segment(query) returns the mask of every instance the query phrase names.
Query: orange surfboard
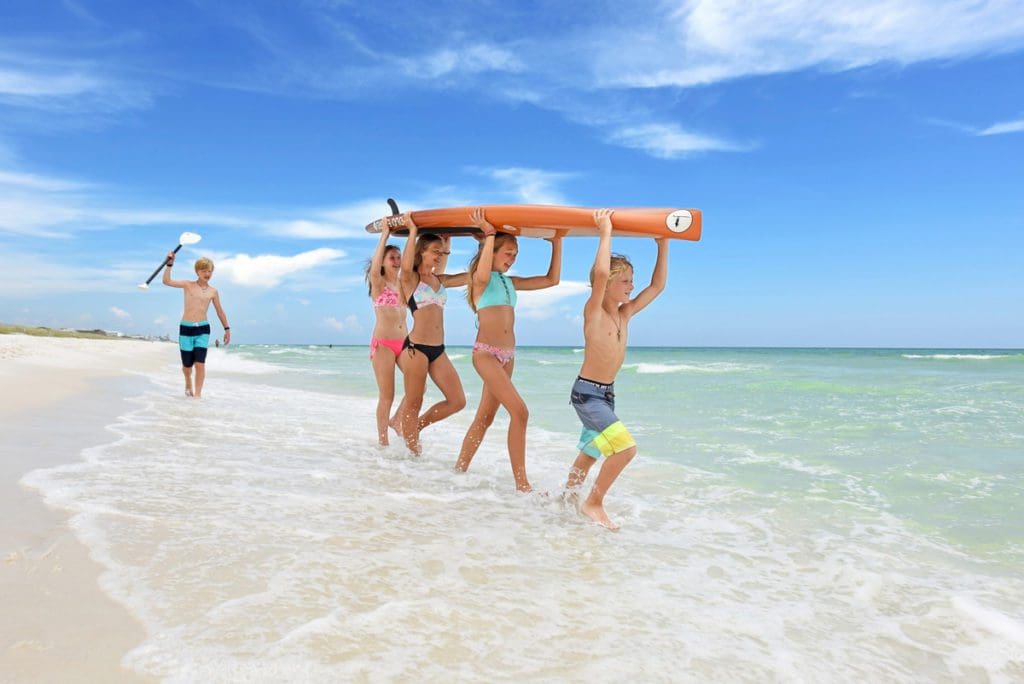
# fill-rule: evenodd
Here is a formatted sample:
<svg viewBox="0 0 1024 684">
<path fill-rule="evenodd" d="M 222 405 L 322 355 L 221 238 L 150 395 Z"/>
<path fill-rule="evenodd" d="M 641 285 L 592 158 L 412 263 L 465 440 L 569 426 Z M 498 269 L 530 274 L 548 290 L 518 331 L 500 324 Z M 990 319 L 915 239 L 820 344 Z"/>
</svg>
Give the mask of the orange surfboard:
<svg viewBox="0 0 1024 684">
<path fill-rule="evenodd" d="M 545 238 L 553 237 L 559 232 L 568 237 L 597 236 L 598 232 L 593 219 L 594 208 L 547 205 L 482 205 L 487 220 L 499 230 L 518 236 Z M 701 211 L 696 209 L 660 208 L 615 208 L 612 217 L 613 235 L 623 237 L 662 237 L 695 241 L 700 240 L 702 224 Z M 472 225 L 470 218 L 475 206 L 457 207 L 411 211 L 411 217 L 422 232 L 455 235 L 472 235 L 481 232 Z M 387 218 L 381 218 L 367 225 L 366 230 L 371 233 L 380 233 Z M 408 235 L 404 227 L 391 233 L 397 236 Z M 389 201 L 395 211 L 398 207 Z"/>
</svg>

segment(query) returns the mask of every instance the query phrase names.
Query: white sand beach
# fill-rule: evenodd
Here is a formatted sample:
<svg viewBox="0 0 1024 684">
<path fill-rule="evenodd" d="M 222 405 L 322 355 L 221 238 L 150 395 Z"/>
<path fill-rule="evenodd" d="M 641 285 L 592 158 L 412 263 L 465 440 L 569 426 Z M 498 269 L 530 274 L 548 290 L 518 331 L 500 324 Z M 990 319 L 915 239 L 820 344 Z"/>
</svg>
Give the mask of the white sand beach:
<svg viewBox="0 0 1024 684">
<path fill-rule="evenodd" d="M 91 559 L 86 548 L 75 539 L 66 514 L 45 507 L 38 493 L 18 484 L 28 471 L 77 460 L 83 448 L 113 440 L 112 434 L 104 429 L 123 407 L 124 398 L 138 392 L 145 381 L 132 372 L 156 370 L 174 360 L 174 349 L 166 344 L 131 340 L 101 340 L 14 335 L 0 335 L 0 423 L 4 425 L 0 459 L 0 595 L 4 596 L 0 630 L 0 680 L 18 682 L 89 682 L 146 681 L 119 664 L 123 655 L 145 638 L 140 624 L 100 589 L 99 579 L 104 569 Z"/>
</svg>

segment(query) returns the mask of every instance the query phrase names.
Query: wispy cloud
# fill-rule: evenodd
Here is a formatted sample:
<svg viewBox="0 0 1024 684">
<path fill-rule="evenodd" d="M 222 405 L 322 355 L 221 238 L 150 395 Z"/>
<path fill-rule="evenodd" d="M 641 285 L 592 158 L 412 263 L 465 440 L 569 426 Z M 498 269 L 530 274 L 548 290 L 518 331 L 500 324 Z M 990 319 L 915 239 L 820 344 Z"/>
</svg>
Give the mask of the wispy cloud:
<svg viewBox="0 0 1024 684">
<path fill-rule="evenodd" d="M 517 73 L 523 71 L 525 67 L 519 58 L 509 51 L 495 45 L 481 44 L 471 44 L 460 48 L 444 48 L 413 58 L 403 58 L 398 61 L 406 75 L 414 78 L 431 80 L 456 75 L 473 75 L 489 72 L 506 72 Z"/>
<path fill-rule="evenodd" d="M 18 53 L 0 51 L 0 105 L 12 110 L 44 111 L 53 116 L 35 121 L 39 125 L 53 125 L 56 120 L 74 128 L 87 125 L 96 117 L 103 120 L 112 113 L 148 108 L 152 103 L 151 89 L 142 81 L 114 75 L 97 61 L 82 59 L 66 59 L 32 52 Z M 33 118 L 21 117 L 22 125 L 32 125 Z"/>
<path fill-rule="evenodd" d="M 988 136 L 1024 132 L 1024 119 L 997 123 L 980 130 L 975 133 L 979 136 Z"/>
<path fill-rule="evenodd" d="M 110 306 L 109 310 L 112 314 L 118 318 L 123 320 L 127 319 L 131 319 L 131 314 L 124 310 L 120 308 L 115 306 Z"/>
<path fill-rule="evenodd" d="M 340 332 L 358 332 L 363 329 L 358 319 L 355 315 L 348 315 L 342 321 L 333 316 L 324 318 L 323 323 L 325 326 Z"/>
<path fill-rule="evenodd" d="M 212 226 L 236 229 L 245 229 L 267 234 L 305 239 L 340 239 L 368 237 L 364 225 L 387 212 L 383 201 L 358 200 L 346 205 L 328 208 L 254 209 L 246 213 L 188 208 L 141 207 L 124 204 L 116 190 L 85 182 L 0 168 L 0 232 L 46 238 L 65 238 L 79 231 L 109 229 L 128 226 L 168 225 L 173 226 Z M 293 215 L 288 218 L 266 218 L 285 213 Z"/>
<path fill-rule="evenodd" d="M 345 251 L 329 248 L 320 248 L 292 256 L 266 255 L 251 256 L 244 253 L 218 260 L 216 267 L 218 274 L 225 276 L 233 283 L 245 286 L 264 288 L 277 286 L 285 279 L 295 274 L 311 270 L 346 257 Z"/>
<path fill-rule="evenodd" d="M 506 168 L 491 168 L 473 169 L 478 173 L 499 182 L 498 193 L 508 193 L 517 203 L 536 204 L 565 204 L 564 194 L 556 187 L 565 180 L 573 178 L 576 174 L 521 167 L 508 167 Z"/>
<path fill-rule="evenodd" d="M 104 292 L 132 291 L 139 277 L 139 271 L 134 270 L 128 265 L 68 265 L 31 253 L 0 249 L 0 299 L 29 300 L 61 293 Z M 32 283 L 30 288 L 25 287 L 25 283 Z"/>
<path fill-rule="evenodd" d="M 48 177 L 32 174 L 0 170 L 0 187 L 5 186 L 12 188 L 23 188 L 31 190 L 39 190 L 49 192 L 63 192 L 84 189 L 87 185 L 77 182 L 64 179 Z"/>
<path fill-rule="evenodd" d="M 922 0 L 817 0 L 751 3 L 741 0 L 699 0 L 665 5 L 648 15 L 634 14 L 635 24 L 605 29 L 620 32 L 620 43 L 637 46 L 623 51 L 595 51 L 594 66 L 598 81 L 605 86 L 652 88 L 704 85 L 730 79 L 819 67 L 831 70 L 856 68 L 888 61 L 902 64 L 1019 48 L 1024 42 L 1024 14 L 1013 0 L 982 2 L 959 1 L 939 3 Z"/>
<path fill-rule="evenodd" d="M 651 123 L 637 126 L 628 126 L 612 131 L 609 137 L 610 141 L 629 148 L 639 149 L 655 157 L 667 159 L 674 159 L 700 152 L 715 151 L 734 151 L 744 149 L 738 144 L 708 136 L 685 131 L 676 124 L 665 124 Z"/>
<path fill-rule="evenodd" d="M 0 67 L 0 97 L 10 97 L 30 99 L 41 99 L 73 97 L 88 93 L 94 93 L 103 89 L 103 82 L 94 76 L 82 73 L 38 72 L 21 71 Z"/>
</svg>

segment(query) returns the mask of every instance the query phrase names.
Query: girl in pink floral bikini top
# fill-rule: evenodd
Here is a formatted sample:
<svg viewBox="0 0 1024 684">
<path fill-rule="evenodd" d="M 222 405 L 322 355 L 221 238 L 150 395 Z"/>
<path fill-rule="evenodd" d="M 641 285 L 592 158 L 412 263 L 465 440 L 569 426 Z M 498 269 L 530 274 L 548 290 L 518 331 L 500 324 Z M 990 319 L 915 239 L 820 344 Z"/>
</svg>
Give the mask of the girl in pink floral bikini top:
<svg viewBox="0 0 1024 684">
<path fill-rule="evenodd" d="M 366 276 L 375 315 L 375 323 L 370 343 L 369 353 L 379 391 L 376 419 L 379 445 L 388 445 L 388 424 L 397 424 L 396 420 L 389 418 L 395 395 L 395 372 L 403 341 L 407 334 L 407 311 L 398 289 L 401 253 L 397 246 L 386 244 L 390 232 L 385 229 L 368 266 Z"/>
</svg>

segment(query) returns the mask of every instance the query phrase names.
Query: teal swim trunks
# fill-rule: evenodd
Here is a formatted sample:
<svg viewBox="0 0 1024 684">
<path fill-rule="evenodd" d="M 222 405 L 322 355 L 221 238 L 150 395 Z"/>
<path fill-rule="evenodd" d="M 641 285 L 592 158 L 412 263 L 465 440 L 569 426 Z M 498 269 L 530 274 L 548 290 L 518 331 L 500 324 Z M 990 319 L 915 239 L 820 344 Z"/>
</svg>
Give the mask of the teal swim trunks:
<svg viewBox="0 0 1024 684">
<path fill-rule="evenodd" d="M 179 328 L 179 345 L 183 367 L 190 368 L 196 363 L 205 363 L 211 329 L 208 321 L 195 322 L 181 321 Z"/>
</svg>

